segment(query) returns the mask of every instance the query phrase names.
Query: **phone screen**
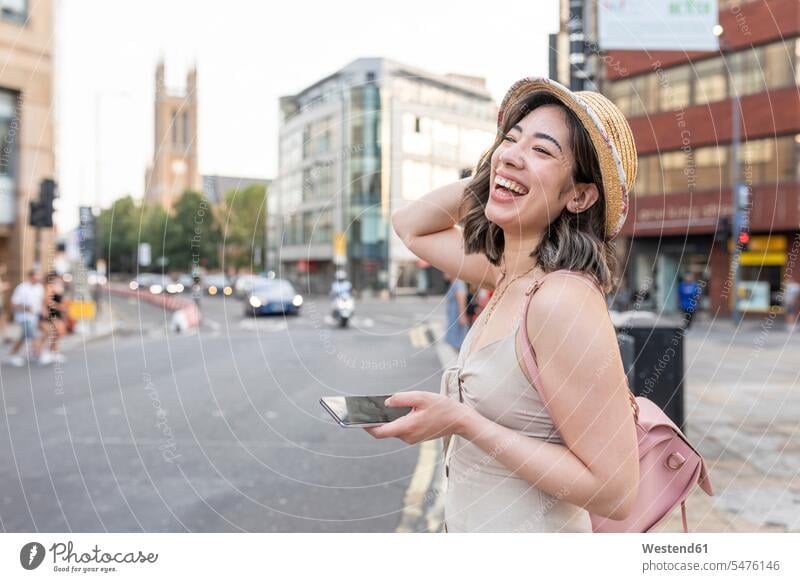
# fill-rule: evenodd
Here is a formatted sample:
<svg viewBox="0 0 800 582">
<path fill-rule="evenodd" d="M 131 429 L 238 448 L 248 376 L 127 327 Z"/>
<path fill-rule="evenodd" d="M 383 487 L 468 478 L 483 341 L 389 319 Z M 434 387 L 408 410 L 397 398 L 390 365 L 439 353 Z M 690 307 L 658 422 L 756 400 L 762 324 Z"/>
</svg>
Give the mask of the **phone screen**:
<svg viewBox="0 0 800 582">
<path fill-rule="evenodd" d="M 373 396 L 338 396 L 321 398 L 320 402 L 341 426 L 364 426 L 388 423 L 409 413 L 413 409 L 409 407 L 388 407 L 383 404 L 390 394 Z"/>
</svg>

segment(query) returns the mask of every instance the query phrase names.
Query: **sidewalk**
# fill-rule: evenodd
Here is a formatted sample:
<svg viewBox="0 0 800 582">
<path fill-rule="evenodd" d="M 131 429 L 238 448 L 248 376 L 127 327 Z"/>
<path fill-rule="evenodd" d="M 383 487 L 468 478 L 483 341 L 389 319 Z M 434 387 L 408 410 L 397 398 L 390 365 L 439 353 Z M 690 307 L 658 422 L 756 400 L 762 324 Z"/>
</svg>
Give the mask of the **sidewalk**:
<svg viewBox="0 0 800 582">
<path fill-rule="evenodd" d="M 697 532 L 800 532 L 800 411 L 800 385 L 797 356 L 800 351 L 800 326 L 787 330 L 779 320 L 746 320 L 737 325 L 728 319 L 697 318 L 685 337 L 684 350 L 685 373 L 684 394 L 687 436 L 705 458 L 715 495 L 710 498 L 697 486 L 686 502 L 689 530 Z M 437 340 L 435 344 L 443 370 L 455 361 L 458 353 L 442 340 L 445 322 L 443 317 L 435 317 L 426 322 Z M 660 532 L 683 532 L 679 507 L 653 531 Z M 428 531 L 441 531 L 441 503 L 434 502 L 428 512 Z M 444 479 L 439 458 L 434 491 L 444 491 Z"/>
<path fill-rule="evenodd" d="M 60 341 L 60 352 L 66 353 L 82 346 L 86 343 L 107 337 L 119 329 L 119 323 L 112 318 L 112 310 L 108 308 L 108 304 L 104 303 L 94 320 L 77 325 L 74 333 L 64 336 Z M 2 344 L 6 347 L 0 356 L 0 364 L 5 364 L 11 348 L 21 334 L 20 325 L 12 322 L 6 326 L 6 336 L 11 342 Z M 20 351 L 20 355 L 26 355 L 24 346 Z"/>
</svg>

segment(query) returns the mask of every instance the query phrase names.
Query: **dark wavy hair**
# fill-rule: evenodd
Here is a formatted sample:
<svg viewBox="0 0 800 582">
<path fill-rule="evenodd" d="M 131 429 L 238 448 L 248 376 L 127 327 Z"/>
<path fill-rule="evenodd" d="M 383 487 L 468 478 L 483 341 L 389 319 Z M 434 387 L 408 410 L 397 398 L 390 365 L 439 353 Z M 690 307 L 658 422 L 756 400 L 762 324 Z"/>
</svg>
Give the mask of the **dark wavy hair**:
<svg viewBox="0 0 800 582">
<path fill-rule="evenodd" d="M 512 127 L 533 110 L 544 105 L 557 105 L 565 112 L 573 154 L 576 161 L 573 176 L 574 183 L 594 183 L 601 194 L 596 202 L 583 212 L 574 213 L 565 208 L 561 214 L 549 224 L 539 244 L 531 250 L 530 257 L 537 258 L 540 268 L 546 272 L 562 269 L 580 271 L 594 276 L 605 291 L 609 293 L 616 285 L 617 262 L 613 242 L 605 240 L 605 196 L 598 158 L 588 133 L 575 114 L 556 97 L 546 92 L 538 91 L 519 99 L 508 107 L 493 144 L 481 157 L 465 190 L 460 210 L 465 253 L 483 252 L 492 264 L 499 265 L 504 251 L 504 234 L 503 229 L 486 218 L 485 208 L 489 198 L 492 155 Z"/>
</svg>

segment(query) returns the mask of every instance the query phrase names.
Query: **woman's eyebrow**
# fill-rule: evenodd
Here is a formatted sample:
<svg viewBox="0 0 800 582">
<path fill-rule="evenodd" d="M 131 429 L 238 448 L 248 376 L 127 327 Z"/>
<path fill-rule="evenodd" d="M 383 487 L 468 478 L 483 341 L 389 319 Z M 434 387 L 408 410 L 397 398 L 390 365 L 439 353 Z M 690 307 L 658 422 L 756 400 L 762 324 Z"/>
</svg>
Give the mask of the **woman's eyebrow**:
<svg viewBox="0 0 800 582">
<path fill-rule="evenodd" d="M 563 155 L 563 151 L 558 141 L 554 138 L 548 134 L 540 132 L 536 132 L 532 135 L 537 138 L 545 139 L 552 142 L 559 150 Z"/>
<path fill-rule="evenodd" d="M 553 143 L 559 150 L 563 155 L 563 150 L 558 141 L 553 137 L 548 134 L 540 132 L 534 132 L 533 137 L 547 140 Z M 521 126 L 517 124 L 512 127 L 511 130 L 516 130 L 522 132 Z"/>
</svg>

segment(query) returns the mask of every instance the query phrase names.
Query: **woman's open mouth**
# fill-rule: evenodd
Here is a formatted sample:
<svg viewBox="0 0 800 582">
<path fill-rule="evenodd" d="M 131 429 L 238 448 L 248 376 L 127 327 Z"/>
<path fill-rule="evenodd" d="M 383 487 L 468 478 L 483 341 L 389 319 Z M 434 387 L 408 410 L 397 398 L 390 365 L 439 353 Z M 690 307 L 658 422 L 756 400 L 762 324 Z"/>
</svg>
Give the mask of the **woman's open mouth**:
<svg viewBox="0 0 800 582">
<path fill-rule="evenodd" d="M 528 189 L 524 186 L 512 180 L 503 177 L 495 174 L 493 191 L 495 198 L 501 201 L 505 201 L 513 199 L 515 197 L 523 196 L 528 193 Z"/>
</svg>

